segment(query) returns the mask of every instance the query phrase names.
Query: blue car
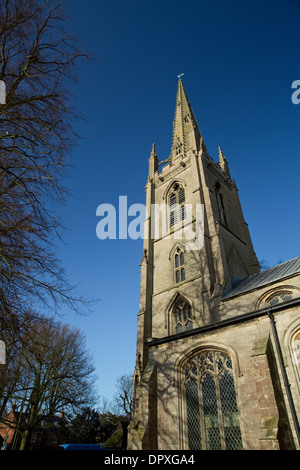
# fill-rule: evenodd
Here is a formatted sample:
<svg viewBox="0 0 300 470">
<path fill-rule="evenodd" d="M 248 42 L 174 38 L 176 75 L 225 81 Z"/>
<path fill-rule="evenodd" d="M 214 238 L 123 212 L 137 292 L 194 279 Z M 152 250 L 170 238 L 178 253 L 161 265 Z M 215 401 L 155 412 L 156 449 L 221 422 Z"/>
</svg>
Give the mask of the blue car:
<svg viewBox="0 0 300 470">
<path fill-rule="evenodd" d="M 64 450 L 107 450 L 100 444 L 63 444 L 58 447 L 64 448 L 62 449 Z"/>
</svg>

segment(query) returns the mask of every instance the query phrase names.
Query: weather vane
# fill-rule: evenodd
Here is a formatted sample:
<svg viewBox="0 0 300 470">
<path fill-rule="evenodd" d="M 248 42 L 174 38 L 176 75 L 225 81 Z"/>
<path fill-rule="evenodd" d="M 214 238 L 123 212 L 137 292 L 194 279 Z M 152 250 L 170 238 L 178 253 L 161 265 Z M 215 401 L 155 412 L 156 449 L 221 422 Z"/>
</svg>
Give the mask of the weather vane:
<svg viewBox="0 0 300 470">
<path fill-rule="evenodd" d="M 178 79 L 179 78 L 185 74 L 183 73 L 182 73 L 178 75 Z"/>
</svg>

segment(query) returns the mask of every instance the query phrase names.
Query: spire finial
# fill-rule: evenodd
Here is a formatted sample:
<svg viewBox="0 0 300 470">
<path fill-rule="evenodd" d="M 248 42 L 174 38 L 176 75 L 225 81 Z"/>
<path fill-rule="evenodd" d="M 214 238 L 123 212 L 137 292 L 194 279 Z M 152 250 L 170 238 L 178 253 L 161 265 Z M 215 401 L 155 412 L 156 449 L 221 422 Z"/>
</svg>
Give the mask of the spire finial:
<svg viewBox="0 0 300 470">
<path fill-rule="evenodd" d="M 152 145 L 151 156 L 156 156 L 157 155 L 156 151 L 156 147 L 154 142 Z"/>
<path fill-rule="evenodd" d="M 218 147 L 219 153 L 219 162 L 223 162 L 224 160 L 226 163 L 226 159 L 225 156 L 222 151 L 221 147 L 220 146 Z"/>
<path fill-rule="evenodd" d="M 157 155 L 155 143 L 153 143 L 150 157 L 149 162 L 149 178 L 152 179 L 154 178 L 154 174 L 158 171 L 158 157 Z"/>
<path fill-rule="evenodd" d="M 219 153 L 219 165 L 224 172 L 227 173 L 228 176 L 230 176 L 230 172 L 229 170 L 228 163 L 225 156 L 222 151 L 221 147 L 220 146 L 218 147 Z"/>
<path fill-rule="evenodd" d="M 182 73 L 178 75 L 179 80 L 184 74 L 185 73 Z"/>
</svg>

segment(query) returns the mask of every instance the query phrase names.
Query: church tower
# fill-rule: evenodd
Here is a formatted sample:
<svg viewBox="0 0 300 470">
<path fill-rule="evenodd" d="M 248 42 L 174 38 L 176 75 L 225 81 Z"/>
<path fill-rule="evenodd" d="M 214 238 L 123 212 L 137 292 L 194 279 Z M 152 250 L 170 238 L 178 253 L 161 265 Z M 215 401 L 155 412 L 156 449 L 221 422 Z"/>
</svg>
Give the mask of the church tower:
<svg viewBox="0 0 300 470">
<path fill-rule="evenodd" d="M 181 79 L 179 77 L 173 128 L 173 137 L 170 157 L 160 162 L 154 143 L 149 160 L 149 173 L 146 185 L 146 217 L 145 221 L 143 254 L 140 266 L 141 277 L 137 335 L 137 355 L 134 376 L 133 413 L 129 429 L 128 441 L 130 449 L 184 449 L 211 448 L 202 442 L 201 431 L 194 422 L 199 421 L 198 408 L 201 393 L 212 394 L 210 401 L 211 407 L 221 392 L 219 387 L 215 396 L 213 390 L 218 386 L 213 381 L 206 384 L 206 389 L 196 395 L 197 379 L 195 369 L 200 375 L 201 364 L 210 364 L 211 370 L 219 368 L 223 370 L 232 409 L 232 419 L 237 425 L 216 431 L 216 425 L 211 425 L 210 435 L 215 447 L 229 448 L 224 439 L 226 433 L 231 432 L 232 447 L 241 448 L 241 433 L 236 410 L 236 390 L 234 386 L 232 366 L 234 362 L 231 356 L 232 346 L 224 347 L 225 338 L 215 326 L 225 324 L 242 311 L 224 308 L 222 297 L 243 281 L 259 273 L 259 266 L 243 214 L 236 184 L 230 173 L 228 162 L 220 146 L 218 150 L 218 162 L 214 161 L 209 154 L 196 120 Z M 207 434 L 202 423 L 202 433 Z"/>
</svg>

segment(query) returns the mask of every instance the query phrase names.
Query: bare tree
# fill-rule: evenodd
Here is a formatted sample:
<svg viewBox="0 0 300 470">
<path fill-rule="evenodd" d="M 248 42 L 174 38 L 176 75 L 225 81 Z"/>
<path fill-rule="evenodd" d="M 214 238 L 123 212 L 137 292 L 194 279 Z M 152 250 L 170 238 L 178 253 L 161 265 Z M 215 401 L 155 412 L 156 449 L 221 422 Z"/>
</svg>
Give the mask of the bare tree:
<svg viewBox="0 0 300 470">
<path fill-rule="evenodd" d="M 117 379 L 116 385 L 117 391 L 115 395 L 115 403 L 120 413 L 124 413 L 124 414 L 129 420 L 131 415 L 132 409 L 132 399 L 133 383 L 133 379 L 131 374 L 125 374 Z"/>
<path fill-rule="evenodd" d="M 20 419 L 18 431 L 22 436 L 21 450 L 25 448 L 32 431 L 42 416 L 46 424 L 45 431 L 51 426 L 52 419 L 54 414 L 62 411 L 67 415 L 76 413 L 83 408 L 95 404 L 96 398 L 94 387 L 94 367 L 92 358 L 86 349 L 84 337 L 79 331 L 48 317 L 43 317 L 38 319 L 34 318 L 27 322 L 23 332 L 23 337 L 20 343 L 21 347 L 15 357 L 16 365 L 12 359 L 8 367 L 21 372 L 15 375 L 15 380 L 9 390 L 9 402 L 18 406 L 22 414 L 26 419 L 26 424 Z"/>
<path fill-rule="evenodd" d="M 66 192 L 62 182 L 69 162 L 70 150 L 76 139 L 73 127 L 75 117 L 72 98 L 68 90 L 71 82 L 76 80 L 78 60 L 87 56 L 76 48 L 76 43 L 64 30 L 63 2 L 48 0 L 0 0 L 0 33 L 1 59 L 0 78 L 6 85 L 6 103 L 0 106 L 0 215 L 0 315 L 3 321 L 14 322 L 34 301 L 56 309 L 60 302 L 65 302 L 73 308 L 82 300 L 73 293 L 56 254 L 55 243 L 62 227 L 58 212 L 58 204 L 64 203 Z"/>
<path fill-rule="evenodd" d="M 34 312 L 28 311 L 24 315 L 16 317 L 12 322 L 0 317 L 0 327 L 1 335 L 5 338 L 6 352 L 6 363 L 0 366 L 0 417 L 3 416 L 11 397 L 14 395 L 16 389 L 26 389 L 26 385 L 23 383 L 27 381 L 26 374 L 26 367 L 27 365 L 24 360 L 24 356 L 26 352 L 27 343 L 26 334 L 29 324 L 35 321 L 41 321 L 40 317 Z"/>
</svg>

